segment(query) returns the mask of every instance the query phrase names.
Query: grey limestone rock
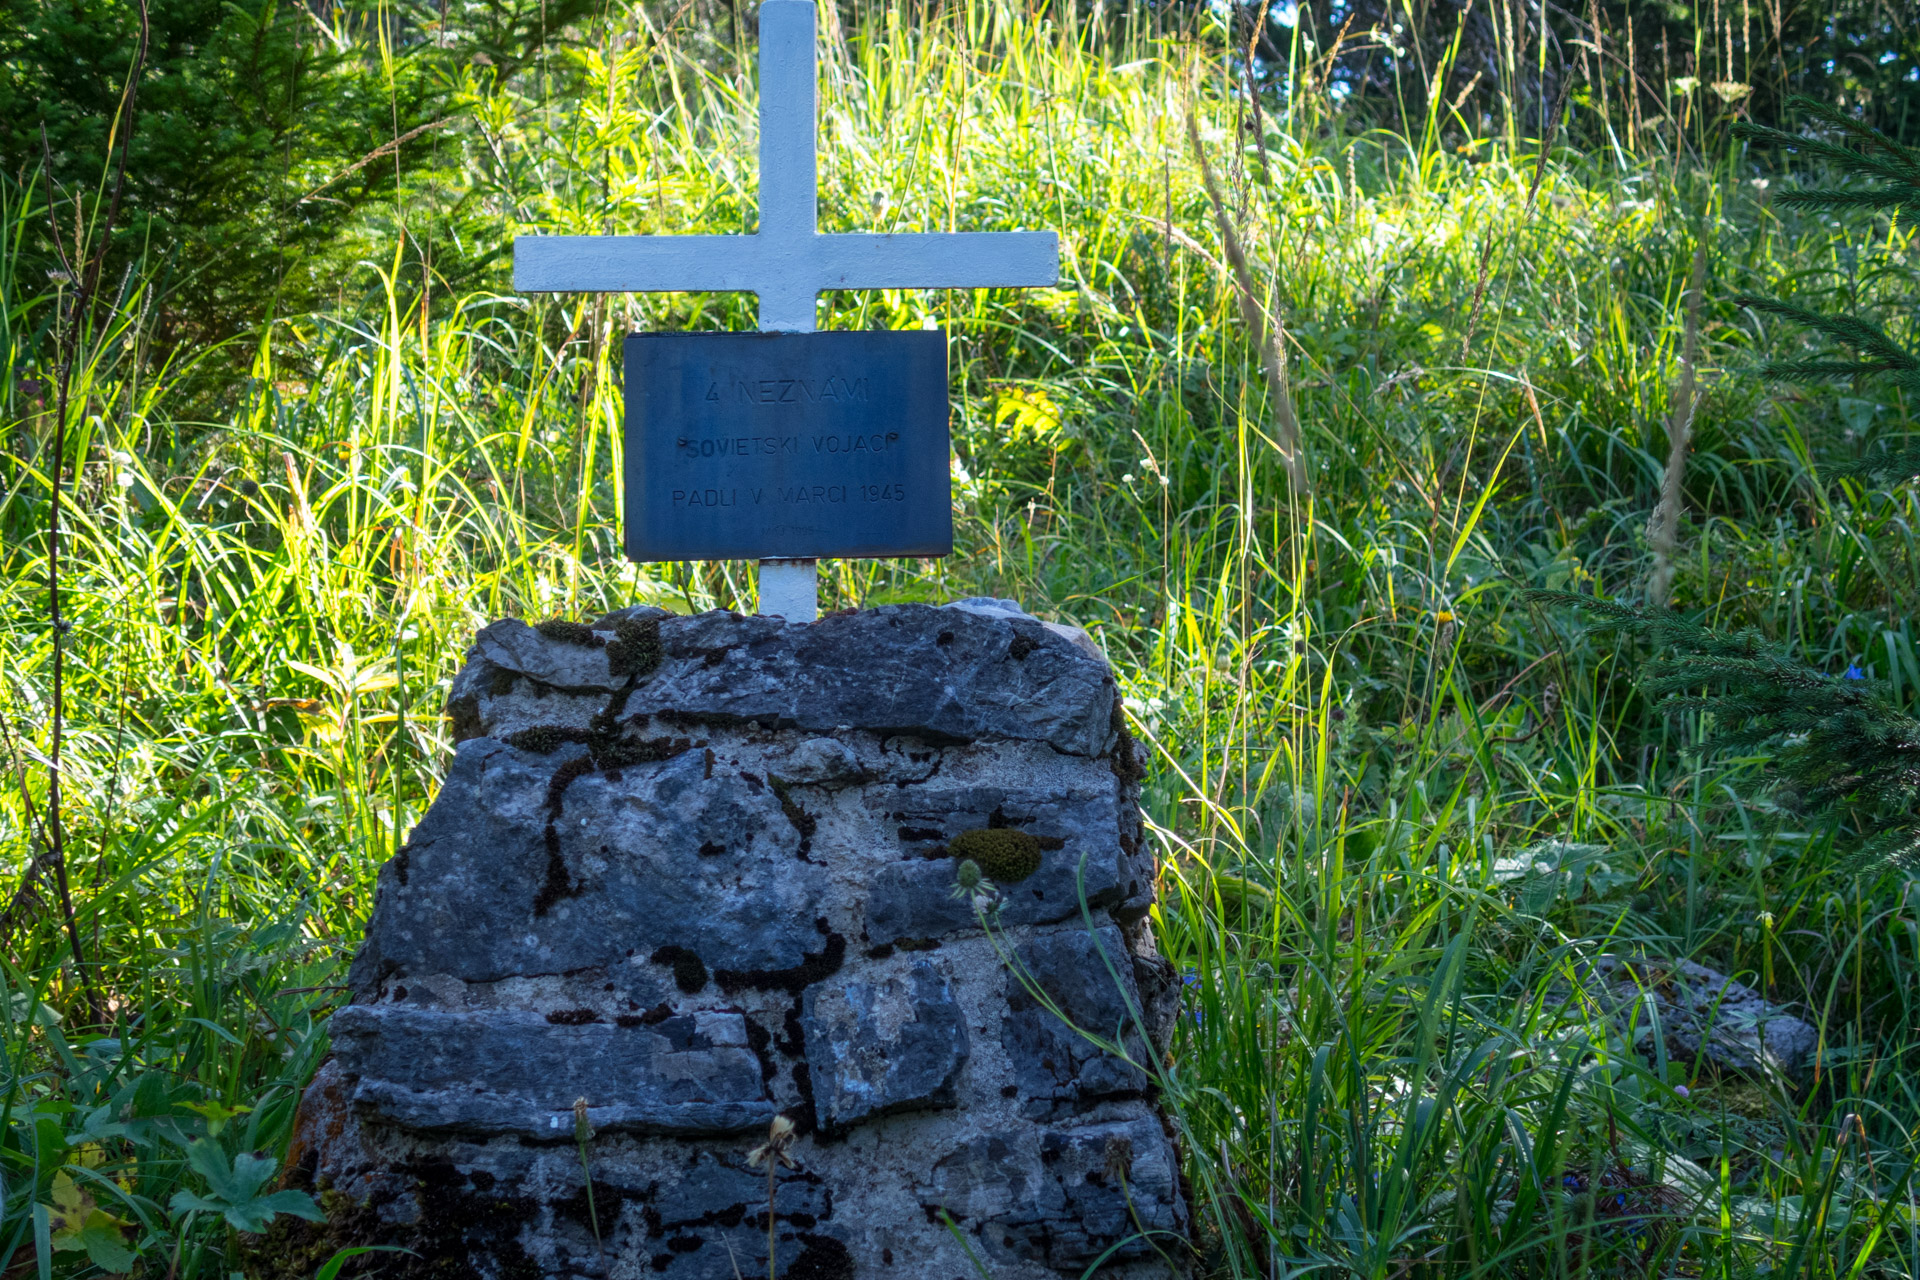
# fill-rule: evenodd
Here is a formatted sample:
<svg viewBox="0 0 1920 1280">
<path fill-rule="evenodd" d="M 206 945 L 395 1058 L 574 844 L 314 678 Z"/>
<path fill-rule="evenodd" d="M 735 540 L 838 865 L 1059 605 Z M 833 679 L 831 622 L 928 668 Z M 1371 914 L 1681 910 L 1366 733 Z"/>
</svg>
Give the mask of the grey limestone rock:
<svg viewBox="0 0 1920 1280">
<path fill-rule="evenodd" d="M 1162 1256 L 1176 1268 L 1185 1249 L 1186 1211 L 1179 1185 L 1178 1156 L 1156 1117 L 1139 1115 L 1057 1128 L 1012 1130 L 980 1135 L 940 1158 L 915 1190 L 925 1207 L 941 1211 L 973 1231 L 996 1261 L 1037 1261 L 1054 1269 L 1077 1272 L 1114 1248 L 1112 1257 L 1120 1261 Z"/>
<path fill-rule="evenodd" d="M 802 1022 L 817 1117 L 823 1128 L 836 1132 L 874 1117 L 912 1108 L 952 1107 L 955 1103 L 958 1076 L 970 1053 L 962 1015 L 945 974 L 932 962 L 921 958 L 903 969 L 810 986 L 804 994 Z"/>
<path fill-rule="evenodd" d="M 903 792 L 871 792 L 866 800 L 891 824 L 904 852 L 916 856 L 884 866 L 872 884 L 868 900 L 866 932 L 876 942 L 934 938 L 973 927 L 972 906 L 951 898 L 952 868 L 945 854 L 945 843 L 966 830 L 1009 826 L 1035 836 L 1043 852 L 1039 871 L 1005 890 L 1000 919 L 1007 924 L 1043 924 L 1080 918 L 1082 898 L 1094 909 L 1112 910 L 1123 918 L 1144 909 L 1151 887 L 1152 865 L 1140 866 L 1127 846 L 1137 838 L 1136 820 L 1111 779 L 1045 779 L 1054 785 L 989 786 L 970 781 L 944 783 L 938 779 Z"/>
<path fill-rule="evenodd" d="M 409 1130 L 518 1135 L 533 1140 L 573 1140 L 573 1099 L 584 1096 L 597 1102 L 587 1113 L 595 1128 L 610 1131 L 692 1134 L 737 1133 L 765 1127 L 774 1115 L 741 1015 L 701 1011 L 646 1023 L 638 1016 L 619 1022 L 570 1023 L 532 1014 L 434 1012 L 377 1004 L 348 1006 L 335 1017 L 331 1027 L 336 1063 L 359 1079 L 352 1098 L 364 1113 Z"/>
<path fill-rule="evenodd" d="M 767 1271 L 768 1168 L 751 1160 L 777 1117 L 792 1125 L 791 1167 L 774 1160 L 774 1261 L 782 1277 L 963 1276 L 984 1256 L 997 1280 L 1077 1276 L 1113 1248 L 1099 1275 L 1138 1280 L 1186 1268 L 1188 1211 L 1149 1073 L 1177 1007 L 1178 985 L 1145 931 L 1154 871 L 1137 810 L 1138 763 L 1098 650 L 1000 600 L 947 607 L 891 606 L 793 627 L 776 618 L 622 610 L 582 626 L 496 623 L 481 632 L 448 698 L 457 747 L 434 806 L 379 877 L 375 906 L 333 1029 L 333 1053 L 303 1098 L 290 1162 L 294 1184 L 332 1193 L 327 1224 L 277 1220 L 250 1268 L 279 1280 L 269 1260 L 368 1244 L 403 1246 L 438 1272 L 500 1280 L 725 1279 Z M 990 937 L 972 901 L 956 900 L 950 840 L 992 827 L 1029 833 L 1043 851 L 1037 872 L 1002 888 Z M 584 1110 L 593 1209 L 576 1140 L 576 1106 Z"/>
<path fill-rule="evenodd" d="M 524 676 L 559 691 L 610 694 L 620 683 L 612 674 L 606 648 L 607 636 L 593 632 L 598 643 L 551 642 L 532 627 L 516 619 L 505 619 L 489 625 L 476 636 L 475 650 L 480 661 Z"/>
<path fill-rule="evenodd" d="M 1148 1078 L 1137 1065 L 1147 1053 L 1139 1033 L 1144 1029 L 1132 955 L 1118 928 L 1108 923 L 1093 932 L 1069 929 L 1039 934 L 1015 948 L 1023 979 L 1009 994 L 1002 1035 L 1025 1115 L 1040 1118 L 1059 1114 L 1103 1097 L 1141 1095 L 1148 1087 Z M 1124 1048 L 1125 1058 L 1103 1051 L 1099 1042 Z"/>
<path fill-rule="evenodd" d="M 884 734 L 911 734 L 936 742 L 969 742 L 987 739 L 1043 742 L 1066 754 L 1093 757 L 1104 754 L 1114 734 L 1115 686 L 1105 664 L 1037 622 L 991 618 L 960 610 L 903 605 L 827 617 L 810 626 L 787 626 L 771 618 L 726 625 L 703 618 L 662 623 L 667 658 L 658 673 L 634 692 L 628 710 L 794 728 L 817 734 L 848 724 Z"/>
<path fill-rule="evenodd" d="M 864 768 L 852 749 L 834 738 L 811 738 L 799 744 L 790 757 L 783 780 L 800 784 L 851 783 L 864 777 Z"/>
<path fill-rule="evenodd" d="M 1664 1036 L 1670 1057 L 1680 1061 L 1702 1057 L 1720 1067 L 1756 1076 L 1774 1072 L 1797 1078 L 1810 1069 L 1819 1039 L 1816 1028 L 1746 985 L 1705 966 L 1686 960 L 1656 960 L 1603 956 L 1592 962 L 1586 986 L 1624 1031 L 1630 1027 L 1637 1043 L 1650 1043 L 1657 1031 Z"/>
<path fill-rule="evenodd" d="M 445 973 L 473 982 L 617 966 L 668 947 L 692 952 L 711 970 L 751 972 L 794 968 L 823 946 L 815 926 L 828 877 L 800 857 L 801 834 L 765 776 L 750 769 L 719 768 L 705 751 L 686 746 L 664 760 L 567 774 L 590 760 L 577 746 L 543 757 L 479 738 L 461 745 L 438 800 L 399 858 L 382 870 L 379 905 L 350 977 L 356 993 L 369 994 L 383 976 L 397 972 Z M 710 910 L 723 897 L 731 910 Z"/>
</svg>

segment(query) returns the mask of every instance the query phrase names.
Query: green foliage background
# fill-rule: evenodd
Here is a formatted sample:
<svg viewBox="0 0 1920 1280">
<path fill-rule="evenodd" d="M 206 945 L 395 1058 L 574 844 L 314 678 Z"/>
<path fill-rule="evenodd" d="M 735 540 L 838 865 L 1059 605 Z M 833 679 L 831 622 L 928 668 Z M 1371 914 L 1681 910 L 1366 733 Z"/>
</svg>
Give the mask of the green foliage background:
<svg viewBox="0 0 1920 1280">
<path fill-rule="evenodd" d="M 69 255 L 91 225 L 104 232 L 116 189 L 124 188 L 106 268 L 111 284 L 138 275 L 149 294 L 149 339 L 171 349 L 222 340 L 280 315 L 308 313 L 338 300 L 356 259 L 409 230 L 403 208 L 424 196 L 436 206 L 430 246 L 438 279 L 456 288 L 500 256 L 500 246 L 462 237 L 498 228 L 494 219 L 471 225 L 455 177 L 465 150 L 444 131 L 463 117 L 479 82 L 512 74 L 595 7 L 588 0 L 444 6 L 439 10 L 273 0 L 8 0 L 0 9 L 0 165 L 32 199 L 79 200 L 86 212 L 68 231 Z M 19 265 L 47 267 L 57 258 L 56 231 L 37 221 L 20 225 Z"/>
<path fill-rule="evenodd" d="M 1695 92 L 1638 104 L 1649 128 L 1589 131 L 1577 102 L 1546 139 L 1519 112 L 1474 114 L 1433 93 L 1388 122 L 1341 100 L 1327 51 L 1290 43 L 1251 99 L 1234 14 L 1027 9 L 977 0 L 930 10 L 862 6 L 823 20 L 821 224 L 831 230 L 1059 228 L 1065 268 L 1057 290 L 829 294 L 822 328 L 945 326 L 952 335 L 957 555 L 945 562 L 828 565 L 827 606 L 996 594 L 1088 627 L 1114 659 L 1135 729 L 1154 754 L 1145 803 L 1162 858 L 1160 944 L 1191 979 L 1175 1055 L 1157 1068 L 1186 1152 L 1208 1272 L 1250 1278 L 1297 1266 L 1370 1277 L 1530 1274 L 1907 1275 L 1920 1268 L 1914 1189 L 1919 937 L 1905 871 L 1854 868 L 1846 826 L 1805 821 L 1770 795 L 1765 752 L 1719 753 L 1711 709 L 1659 716 L 1632 678 L 1644 654 L 1530 588 L 1639 600 L 1689 325 L 1700 353 L 1673 600 L 1693 620 L 1754 630 L 1815 671 L 1863 670 L 1906 712 L 1920 695 L 1914 495 L 1846 466 L 1914 435 L 1908 388 L 1775 385 L 1751 374 L 1802 343 L 1735 300 L 1746 293 L 1874 319 L 1911 346 L 1913 236 L 1904 214 L 1843 220 L 1775 198 L 1821 175 L 1732 141 L 1740 104 Z M 4 192 L 0 669 L 0 849 L 18 888 L 5 907 L 0 1264 L 77 1274 L 122 1262 L 184 1277 L 224 1275 L 265 1207 L 257 1153 L 281 1153 L 374 878 L 429 802 L 448 747 L 438 707 L 473 628 L 498 615 L 579 617 L 641 599 L 681 609 L 752 606 L 745 565 L 634 567 L 619 560 L 617 338 L 634 327 L 747 328 L 752 300 L 728 295 L 525 298 L 500 289 L 503 248 L 518 231 L 737 231 L 752 225 L 752 15 L 632 3 L 572 16 L 531 56 L 533 11 L 322 15 L 343 38 L 314 55 L 303 10 L 206 9 L 203 42 L 153 43 L 154 102 L 219 103 L 242 46 L 317 68 L 303 110 L 176 118 L 268 122 L 236 143 L 277 164 L 226 187 L 197 171 L 221 146 L 186 142 L 130 191 L 91 306 L 47 269 L 54 224 L 96 250 L 115 158 L 56 103 L 54 44 L 6 57 L 16 178 Z M 1807 1076 L 1724 1074 L 1568 996 L 1582 964 L 1601 954 L 1699 960 L 1748 981 L 1820 1028 L 1819 1062 Z M 46 527 L 55 476 L 65 496 L 63 826 L 82 966 L 74 964 L 49 859 L 52 656 Z M 1285 382 L 1268 378 L 1186 130 L 1190 113 L 1248 262 L 1258 327 L 1284 336 Z M 447 123 L 326 188 L 353 206 L 331 214 L 294 199 L 416 126 Z M 71 127 L 49 177 L 20 138 L 42 108 Z M 125 22 L 96 52 L 95 104 L 113 102 Z M 1282 400 L 1293 404 L 1310 494 L 1288 484 Z M 14 49 L 58 14 L 37 8 L 8 21 Z M 1707 288 L 1689 320 L 1688 279 L 1702 249 Z M 131 145 L 162 150 L 161 106 Z"/>
</svg>

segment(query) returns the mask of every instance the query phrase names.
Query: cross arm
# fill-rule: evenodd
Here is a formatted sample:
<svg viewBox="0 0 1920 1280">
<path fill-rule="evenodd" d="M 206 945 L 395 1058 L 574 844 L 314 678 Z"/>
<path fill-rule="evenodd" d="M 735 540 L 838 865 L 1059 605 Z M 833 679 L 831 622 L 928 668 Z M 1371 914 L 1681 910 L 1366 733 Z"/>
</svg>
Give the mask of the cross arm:
<svg viewBox="0 0 1920 1280">
<path fill-rule="evenodd" d="M 981 232 L 975 233 L 839 234 L 816 237 L 811 248 L 818 258 L 818 289 L 965 288 L 1055 285 L 1059 275 L 1058 237 L 1054 232 Z"/>
<path fill-rule="evenodd" d="M 810 297 L 829 289 L 964 288 L 1052 285 L 1059 276 L 1058 238 L 1054 232 L 982 232 L 974 233 L 841 234 L 801 236 L 732 235 L 614 236 L 526 236 L 514 240 L 514 286 L 524 292 L 747 291 L 788 300 L 811 315 Z"/>
<path fill-rule="evenodd" d="M 521 236 L 514 241 L 514 287 L 518 292 L 756 291 L 762 282 L 758 255 L 753 252 L 755 237 L 734 235 L 590 236 Z"/>
</svg>

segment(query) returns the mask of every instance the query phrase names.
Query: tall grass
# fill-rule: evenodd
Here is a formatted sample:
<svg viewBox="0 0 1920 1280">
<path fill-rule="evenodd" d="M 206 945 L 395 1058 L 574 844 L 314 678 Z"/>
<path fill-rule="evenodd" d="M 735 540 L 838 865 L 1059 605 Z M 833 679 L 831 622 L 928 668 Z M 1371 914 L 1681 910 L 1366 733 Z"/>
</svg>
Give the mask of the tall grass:
<svg viewBox="0 0 1920 1280">
<path fill-rule="evenodd" d="M 1883 225 L 1866 234 L 1777 211 L 1749 158 L 1703 144 L 1698 109 L 1593 155 L 1438 113 L 1411 139 L 1342 115 L 1307 47 L 1255 118 L 1227 31 L 972 0 L 926 11 L 870 6 L 823 38 L 821 223 L 829 229 L 1060 229 L 1065 270 L 1055 291 L 829 295 L 822 328 L 946 326 L 952 334 L 957 553 L 950 561 L 824 565 L 831 606 L 999 594 L 1090 628 L 1116 662 L 1135 727 L 1155 756 L 1145 803 L 1163 855 L 1158 937 L 1187 978 L 1188 1009 L 1163 1075 L 1196 1193 L 1203 1265 L 1217 1275 L 1907 1275 L 1920 1268 L 1913 1181 L 1919 932 L 1905 876 L 1842 877 L 1835 839 L 1757 801 L 1757 763 L 1704 757 L 1705 724 L 1656 720 L 1631 690 L 1632 655 L 1525 601 L 1524 586 L 1643 593 L 1696 249 L 1707 270 L 1673 600 L 1920 695 L 1913 497 L 1819 482 L 1821 463 L 1913 429 L 1904 400 L 1767 388 L 1743 373 L 1762 332 L 1725 300 L 1748 286 L 1867 305 L 1913 293 L 1910 232 Z M 37 880 L 8 905 L 0 1266 L 82 1271 L 87 1198 L 152 1275 L 224 1276 L 234 1236 L 215 1214 L 169 1208 L 177 1189 L 206 1190 L 188 1147 L 279 1151 L 369 904 L 374 872 L 425 809 L 448 750 L 438 708 L 472 630 L 494 616 L 580 615 L 641 600 L 687 610 L 752 606 L 743 565 L 636 567 L 620 561 L 617 336 L 631 328 L 746 328 L 752 300 L 729 296 L 537 299 L 440 288 L 411 234 L 453 201 L 479 202 L 514 231 L 739 231 L 753 223 L 751 43 L 634 3 L 515 83 L 471 82 L 459 190 L 417 191 L 333 314 L 279 320 L 242 346 L 158 355 L 148 277 L 135 272 L 72 349 L 66 823 L 84 949 L 113 1025 L 86 1028 L 80 977 Z M 25 278 L 0 254 L 6 348 L 0 840 L 16 873 L 42 852 L 49 707 L 44 558 L 57 283 Z M 1581 963 L 1602 952 L 1703 960 L 1794 1006 L 1823 1033 L 1812 1079 L 1739 1079 L 1641 1042 L 1576 997 Z M 1307 484 L 1289 486 L 1276 396 L 1294 402 Z M 33 185 L 6 195 L 12 236 L 48 211 Z M 1286 351 L 1279 374 L 1242 320 L 1248 302 Z M 1218 220 L 1187 137 L 1188 118 L 1223 186 Z M 1255 297 L 1234 283 L 1221 230 L 1243 245 Z"/>
</svg>

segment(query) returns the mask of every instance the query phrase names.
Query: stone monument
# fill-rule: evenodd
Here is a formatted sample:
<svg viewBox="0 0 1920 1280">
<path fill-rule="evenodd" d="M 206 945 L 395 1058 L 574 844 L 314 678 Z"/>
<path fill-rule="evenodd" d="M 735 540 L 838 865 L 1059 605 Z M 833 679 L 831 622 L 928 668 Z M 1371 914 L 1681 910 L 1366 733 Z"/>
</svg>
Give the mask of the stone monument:
<svg viewBox="0 0 1920 1280">
<path fill-rule="evenodd" d="M 333 1028 L 333 1053 L 303 1098 L 287 1177 L 320 1196 L 328 1222 L 276 1221 L 250 1267 L 256 1277 L 305 1277 L 345 1245 L 398 1245 L 414 1255 L 367 1255 L 384 1276 L 726 1280 L 771 1274 L 790 1280 L 866 1277 L 1027 1280 L 1064 1275 L 1163 1276 L 1184 1270 L 1188 1213 L 1178 1153 L 1146 1070 L 1164 1053 L 1179 995 L 1146 927 L 1154 872 L 1136 808 L 1139 765 L 1107 664 L 1083 633 L 1035 620 L 1003 601 L 849 611 L 806 625 L 719 612 L 684 618 L 636 607 L 588 623 L 499 621 L 481 631 L 449 698 L 457 751 L 441 793 L 406 845 L 381 871 L 375 908 Z M 974 891 L 955 890 L 963 858 L 986 872 Z"/>
<path fill-rule="evenodd" d="M 342 1247 L 393 1247 L 351 1261 L 389 1276 L 515 1280 L 935 1277 L 1161 1276 L 1185 1268 L 1188 1213 L 1178 1154 L 1152 1089 L 1179 993 L 1146 928 L 1154 871 L 1137 812 L 1138 761 L 1106 662 L 1087 638 L 994 600 L 815 616 L 814 557 L 944 555 L 951 547 L 944 334 L 811 332 L 822 289 L 1048 284 L 1059 267 L 1052 233 L 820 235 L 815 212 L 813 3 L 765 0 L 759 11 L 762 86 L 760 228 L 747 236 L 531 237 L 516 243 L 516 284 L 526 290 L 750 289 L 760 295 L 762 334 L 646 334 L 627 339 L 626 543 L 634 559 L 761 558 L 760 617 L 627 609 L 590 623 L 499 621 L 480 633 L 449 699 L 457 753 L 433 807 L 387 866 L 325 1063 L 301 1102 L 287 1178 L 321 1196 L 325 1223 L 279 1219 L 248 1264 L 255 1277 L 308 1278 Z"/>
</svg>

